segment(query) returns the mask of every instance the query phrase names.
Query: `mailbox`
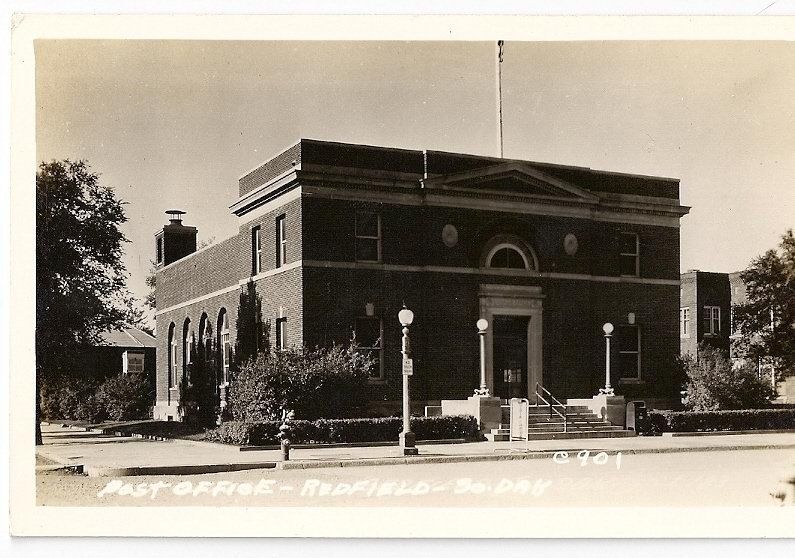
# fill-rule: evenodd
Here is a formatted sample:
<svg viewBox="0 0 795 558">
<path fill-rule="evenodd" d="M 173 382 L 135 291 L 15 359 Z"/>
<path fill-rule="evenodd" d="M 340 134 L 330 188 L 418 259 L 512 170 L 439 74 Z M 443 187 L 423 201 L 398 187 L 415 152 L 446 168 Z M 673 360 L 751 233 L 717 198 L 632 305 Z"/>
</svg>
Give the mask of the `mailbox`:
<svg viewBox="0 0 795 558">
<path fill-rule="evenodd" d="M 642 429 L 648 419 L 647 409 L 644 401 L 631 401 L 627 404 L 626 415 L 626 429 L 635 431 L 637 432 L 639 428 Z"/>
</svg>

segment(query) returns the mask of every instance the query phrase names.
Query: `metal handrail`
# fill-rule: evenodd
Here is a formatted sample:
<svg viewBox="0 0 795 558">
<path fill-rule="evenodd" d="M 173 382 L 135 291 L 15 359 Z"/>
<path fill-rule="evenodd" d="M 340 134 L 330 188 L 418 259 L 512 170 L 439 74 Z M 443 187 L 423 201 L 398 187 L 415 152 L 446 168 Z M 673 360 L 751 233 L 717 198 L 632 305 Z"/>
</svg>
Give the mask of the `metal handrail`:
<svg viewBox="0 0 795 558">
<path fill-rule="evenodd" d="M 559 401 L 554 395 L 538 383 L 536 383 L 535 393 L 536 397 L 536 407 L 540 406 L 539 404 L 539 400 L 543 402 L 544 404 L 549 406 L 550 412 L 550 419 L 552 421 L 553 413 L 558 415 L 563 421 L 563 432 L 567 433 L 567 419 L 566 406 Z M 555 408 L 555 406 L 562 407 L 562 413 Z M 543 393 L 544 393 L 549 397 L 550 401 L 544 398 Z"/>
</svg>

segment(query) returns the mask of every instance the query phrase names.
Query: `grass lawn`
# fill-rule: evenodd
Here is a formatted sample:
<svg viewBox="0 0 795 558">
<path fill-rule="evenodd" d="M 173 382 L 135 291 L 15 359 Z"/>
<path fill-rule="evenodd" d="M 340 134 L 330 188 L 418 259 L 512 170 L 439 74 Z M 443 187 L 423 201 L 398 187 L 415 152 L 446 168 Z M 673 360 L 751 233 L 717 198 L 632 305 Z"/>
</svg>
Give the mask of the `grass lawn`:
<svg viewBox="0 0 795 558">
<path fill-rule="evenodd" d="M 207 429 L 199 426 L 186 424 L 182 422 L 168 421 L 156 421 L 152 420 L 132 423 L 125 423 L 117 425 L 111 425 L 108 429 L 114 432 L 118 432 L 129 435 L 136 434 L 166 438 L 175 438 L 191 440 L 204 440 Z M 100 425 L 96 428 L 108 428 L 103 425 Z"/>
<path fill-rule="evenodd" d="M 102 430 L 108 433 L 120 433 L 126 435 L 131 435 L 135 434 L 165 438 L 174 438 L 192 440 L 204 440 L 206 436 L 206 428 L 180 422 L 147 420 L 129 421 L 108 421 L 100 423 L 92 423 L 81 421 L 57 420 L 49 420 L 49 424 L 61 424 L 75 427 Z"/>
</svg>

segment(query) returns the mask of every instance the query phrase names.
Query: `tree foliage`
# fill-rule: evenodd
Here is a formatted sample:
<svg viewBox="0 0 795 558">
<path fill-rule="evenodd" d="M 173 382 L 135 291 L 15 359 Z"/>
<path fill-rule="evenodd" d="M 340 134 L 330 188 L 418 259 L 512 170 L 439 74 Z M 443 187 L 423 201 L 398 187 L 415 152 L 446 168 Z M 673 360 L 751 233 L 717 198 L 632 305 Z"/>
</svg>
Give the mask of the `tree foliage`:
<svg viewBox="0 0 795 558">
<path fill-rule="evenodd" d="M 127 240 L 118 226 L 127 221 L 122 202 L 116 198 L 111 188 L 101 185 L 97 174 L 91 171 L 86 161 L 64 161 L 42 162 L 36 176 L 36 354 L 37 388 L 45 377 L 80 373 L 74 366 L 81 349 L 101 343 L 101 332 L 133 324 L 140 320 L 140 312 L 135 310 L 134 301 L 126 286 L 127 273 L 122 261 L 123 245 Z"/>
<path fill-rule="evenodd" d="M 268 352 L 270 348 L 270 321 L 263 322 L 261 309 L 262 305 L 261 298 L 256 291 L 256 284 L 252 281 L 248 281 L 245 289 L 241 291 L 236 324 L 237 337 L 235 355 L 237 368 L 249 359 L 256 358 L 258 352 Z"/>
<path fill-rule="evenodd" d="M 746 286 L 747 303 L 734 307 L 734 325 L 742 338 L 734 346 L 745 358 L 757 362 L 761 359 L 768 359 L 773 365 L 779 375 L 788 375 L 795 374 L 795 238 L 791 229 L 783 235 L 778 250 L 769 250 L 764 254 L 754 259 L 746 270 L 741 273 L 741 278 Z"/>
<path fill-rule="evenodd" d="M 728 355 L 722 351 L 703 343 L 699 345 L 697 360 L 689 354 L 682 358 L 687 376 L 685 407 L 693 411 L 712 411 L 763 408 L 767 407 L 773 395 L 773 390 L 765 379 L 758 377 L 755 366 L 747 364 L 734 365 Z"/>
</svg>

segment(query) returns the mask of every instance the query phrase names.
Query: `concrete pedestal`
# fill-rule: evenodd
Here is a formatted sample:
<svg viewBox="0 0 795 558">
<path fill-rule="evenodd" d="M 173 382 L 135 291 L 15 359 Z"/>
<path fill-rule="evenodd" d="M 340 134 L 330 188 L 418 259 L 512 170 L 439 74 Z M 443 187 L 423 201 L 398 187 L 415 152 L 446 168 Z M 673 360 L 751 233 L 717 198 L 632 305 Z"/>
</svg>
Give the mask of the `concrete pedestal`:
<svg viewBox="0 0 795 558">
<path fill-rule="evenodd" d="M 626 402 L 624 396 L 617 396 L 597 395 L 589 399 L 567 399 L 566 404 L 574 406 L 586 406 L 595 414 L 600 418 L 606 420 L 615 426 L 625 427 L 626 421 Z"/>
<path fill-rule="evenodd" d="M 416 436 L 414 432 L 401 432 L 399 435 L 399 446 L 404 456 L 405 455 L 418 455 L 418 449 L 415 445 Z"/>
<path fill-rule="evenodd" d="M 500 427 L 502 417 L 501 402 L 500 398 L 473 395 L 465 400 L 441 400 L 442 415 L 456 415 L 465 414 L 474 416 L 478 422 L 481 432 L 489 432 Z"/>
</svg>

